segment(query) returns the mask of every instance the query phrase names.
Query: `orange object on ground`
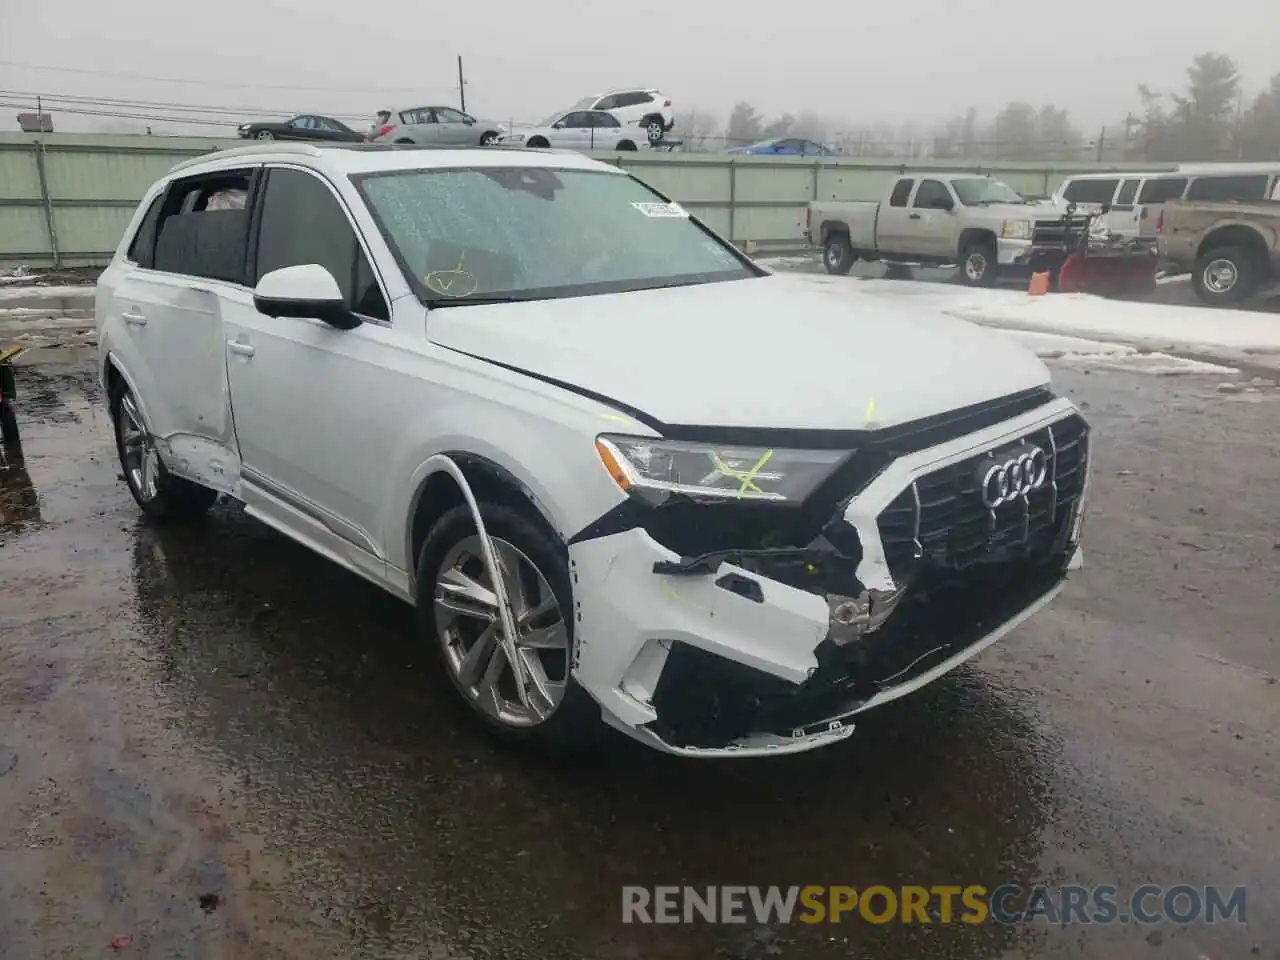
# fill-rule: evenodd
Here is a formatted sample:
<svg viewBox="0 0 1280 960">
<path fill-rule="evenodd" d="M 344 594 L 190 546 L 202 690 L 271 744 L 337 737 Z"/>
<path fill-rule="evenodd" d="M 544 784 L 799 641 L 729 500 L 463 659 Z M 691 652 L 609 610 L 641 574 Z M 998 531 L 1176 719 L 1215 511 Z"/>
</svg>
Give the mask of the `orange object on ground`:
<svg viewBox="0 0 1280 960">
<path fill-rule="evenodd" d="M 1034 296 L 1042 296 L 1049 292 L 1050 286 L 1050 272 L 1040 271 L 1042 272 L 1034 272 L 1031 276 L 1028 291 L 1029 295 Z"/>
</svg>

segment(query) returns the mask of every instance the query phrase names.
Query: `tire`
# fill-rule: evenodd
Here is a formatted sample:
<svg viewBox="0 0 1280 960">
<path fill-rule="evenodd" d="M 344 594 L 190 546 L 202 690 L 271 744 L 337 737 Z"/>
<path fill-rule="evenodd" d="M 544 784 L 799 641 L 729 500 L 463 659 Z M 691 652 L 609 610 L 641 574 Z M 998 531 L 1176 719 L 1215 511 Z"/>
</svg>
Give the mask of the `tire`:
<svg viewBox="0 0 1280 960">
<path fill-rule="evenodd" d="M 273 133 L 269 130 L 261 130 L 256 134 L 255 138 L 259 140 L 268 141 L 276 139 Z"/>
<path fill-rule="evenodd" d="M 395 144 L 404 145 L 413 145 L 414 141 L 408 138 L 402 138 L 394 141 Z"/>
<path fill-rule="evenodd" d="M 647 140 L 651 146 L 662 141 L 666 132 L 665 123 L 663 119 L 660 115 L 653 115 L 644 120 Z"/>
<path fill-rule="evenodd" d="M 527 141 L 526 146 L 533 148 L 549 148 L 549 143 L 544 137 L 536 136 Z"/>
<path fill-rule="evenodd" d="M 998 264 L 995 246 L 991 240 L 982 238 L 969 241 L 961 251 L 960 262 L 960 273 L 963 280 L 968 286 L 989 287 L 995 284 L 998 273 Z"/>
<path fill-rule="evenodd" d="M 169 473 L 160 458 L 131 393 L 122 383 L 117 383 L 111 391 L 109 404 L 121 469 L 130 493 L 147 519 L 158 524 L 196 519 L 207 513 L 217 499 L 217 492 Z"/>
<path fill-rule="evenodd" d="M 635 151 L 638 149 L 635 143 L 629 140 L 625 140 L 618 143 L 616 150 L 620 151 Z"/>
<path fill-rule="evenodd" d="M 824 267 L 829 274 L 842 275 L 848 274 L 857 259 L 857 255 L 852 251 L 848 234 L 840 230 L 829 234 L 824 245 L 823 259 Z"/>
<path fill-rule="evenodd" d="M 1260 285 L 1262 277 L 1257 258 L 1248 249 L 1240 247 L 1221 247 L 1206 252 L 1197 258 L 1193 270 L 1193 282 L 1197 296 L 1204 302 L 1214 305 L 1230 305 L 1240 303 L 1254 294 Z"/>
<path fill-rule="evenodd" d="M 483 146 L 491 146 L 497 143 L 500 134 L 496 131 L 486 131 L 481 135 L 479 143 Z"/>
<path fill-rule="evenodd" d="M 4 446 L 17 447 L 20 443 L 20 439 L 15 409 L 11 403 L 0 399 L 0 441 Z"/>
<path fill-rule="evenodd" d="M 540 711 L 528 711 L 519 701 L 508 662 L 502 651 L 500 627 L 482 627 L 492 622 L 492 607 L 470 603 L 457 588 L 463 577 L 481 585 L 490 584 L 471 512 L 464 503 L 446 512 L 429 531 L 418 557 L 415 592 L 420 638 L 436 650 L 454 698 L 499 741 L 554 756 L 574 755 L 595 744 L 604 730 L 599 706 L 571 675 L 575 634 L 571 585 L 566 552 L 544 528 L 544 524 L 523 512 L 495 504 L 479 504 L 487 531 L 505 564 L 521 568 L 519 591 L 528 597 L 526 604 L 513 597 L 513 605 L 544 609 L 543 617 L 533 617 L 530 627 L 556 648 L 524 648 L 524 657 L 536 658 L 549 691 L 557 680 L 562 684 L 562 696 L 548 709 L 548 700 L 533 696 Z M 490 651 L 474 669 L 482 675 L 471 685 L 460 675 L 466 667 L 465 656 L 483 642 Z M 437 598 L 452 595 L 460 606 L 443 607 Z M 492 688 L 483 685 L 491 669 L 499 672 Z M 479 611 L 481 615 L 458 613 L 459 608 Z M 556 607 L 554 614 L 544 612 L 548 601 Z M 483 639 L 491 630 L 496 634 L 490 642 Z M 456 570 L 452 584 L 445 576 Z M 522 643 L 532 634 L 521 631 Z"/>
</svg>

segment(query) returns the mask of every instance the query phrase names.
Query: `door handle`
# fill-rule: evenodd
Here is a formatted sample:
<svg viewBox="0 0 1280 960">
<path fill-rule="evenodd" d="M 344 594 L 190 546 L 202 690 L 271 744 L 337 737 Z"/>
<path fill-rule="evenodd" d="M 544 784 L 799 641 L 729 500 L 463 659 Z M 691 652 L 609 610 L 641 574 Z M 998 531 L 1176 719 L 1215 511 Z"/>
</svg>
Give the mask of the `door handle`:
<svg viewBox="0 0 1280 960">
<path fill-rule="evenodd" d="M 147 322 L 145 316 L 140 313 L 130 309 L 122 314 L 122 319 L 128 324 L 136 326 L 145 326 Z"/>
<path fill-rule="evenodd" d="M 228 349 L 233 353 L 247 357 L 253 357 L 255 350 L 251 344 L 233 340 L 228 340 L 227 345 Z"/>
<path fill-rule="evenodd" d="M 909 219 L 916 220 L 921 219 L 921 215 L 917 213 L 913 213 L 909 215 Z"/>
</svg>

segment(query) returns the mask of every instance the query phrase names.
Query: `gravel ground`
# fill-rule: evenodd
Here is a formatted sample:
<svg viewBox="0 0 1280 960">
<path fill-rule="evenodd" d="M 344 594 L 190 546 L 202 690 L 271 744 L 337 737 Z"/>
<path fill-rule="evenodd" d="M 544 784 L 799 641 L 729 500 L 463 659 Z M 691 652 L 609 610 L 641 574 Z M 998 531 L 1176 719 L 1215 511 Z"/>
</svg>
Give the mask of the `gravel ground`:
<svg viewBox="0 0 1280 960">
<path fill-rule="evenodd" d="M 88 361 L 31 365 L 20 370 L 25 461 L 0 469 L 0 957 L 375 958 L 894 958 L 1280 958 L 1280 777 L 1276 755 L 1280 713 L 1277 571 L 1280 566 L 1276 392 L 1220 394 L 1211 380 L 1060 370 L 1057 377 L 1096 425 L 1097 449 L 1084 569 L 1050 608 L 956 674 L 865 719 L 846 745 L 790 759 L 702 764 L 672 761 L 623 742 L 599 764 L 560 769 L 495 751 L 446 703 L 430 656 L 411 642 L 409 609 L 225 505 L 198 529 L 156 531 L 143 525 L 118 476 L 106 418 Z M 869 926 L 760 928 L 621 925 L 619 887 L 624 884 L 1027 883 L 1248 885 L 1247 926 Z"/>
</svg>

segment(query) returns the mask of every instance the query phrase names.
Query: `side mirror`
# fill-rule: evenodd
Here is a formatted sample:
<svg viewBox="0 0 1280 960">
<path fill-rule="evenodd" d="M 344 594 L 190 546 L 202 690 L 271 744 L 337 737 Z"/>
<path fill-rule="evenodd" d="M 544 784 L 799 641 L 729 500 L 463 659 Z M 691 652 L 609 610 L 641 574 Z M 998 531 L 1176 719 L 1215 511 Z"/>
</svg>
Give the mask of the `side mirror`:
<svg viewBox="0 0 1280 960">
<path fill-rule="evenodd" d="M 360 326 L 361 321 L 348 307 L 336 280 L 325 267 L 313 263 L 282 268 L 268 273 L 260 279 L 254 291 L 254 305 L 259 312 L 269 316 L 317 319 L 338 329 L 347 330 Z"/>
<path fill-rule="evenodd" d="M 552 129 L 560 130 L 564 127 L 564 121 L 557 121 L 551 125 Z"/>
<path fill-rule="evenodd" d="M 476 121 L 473 118 L 467 117 L 463 119 L 463 123 L 469 126 L 474 125 Z"/>
</svg>

